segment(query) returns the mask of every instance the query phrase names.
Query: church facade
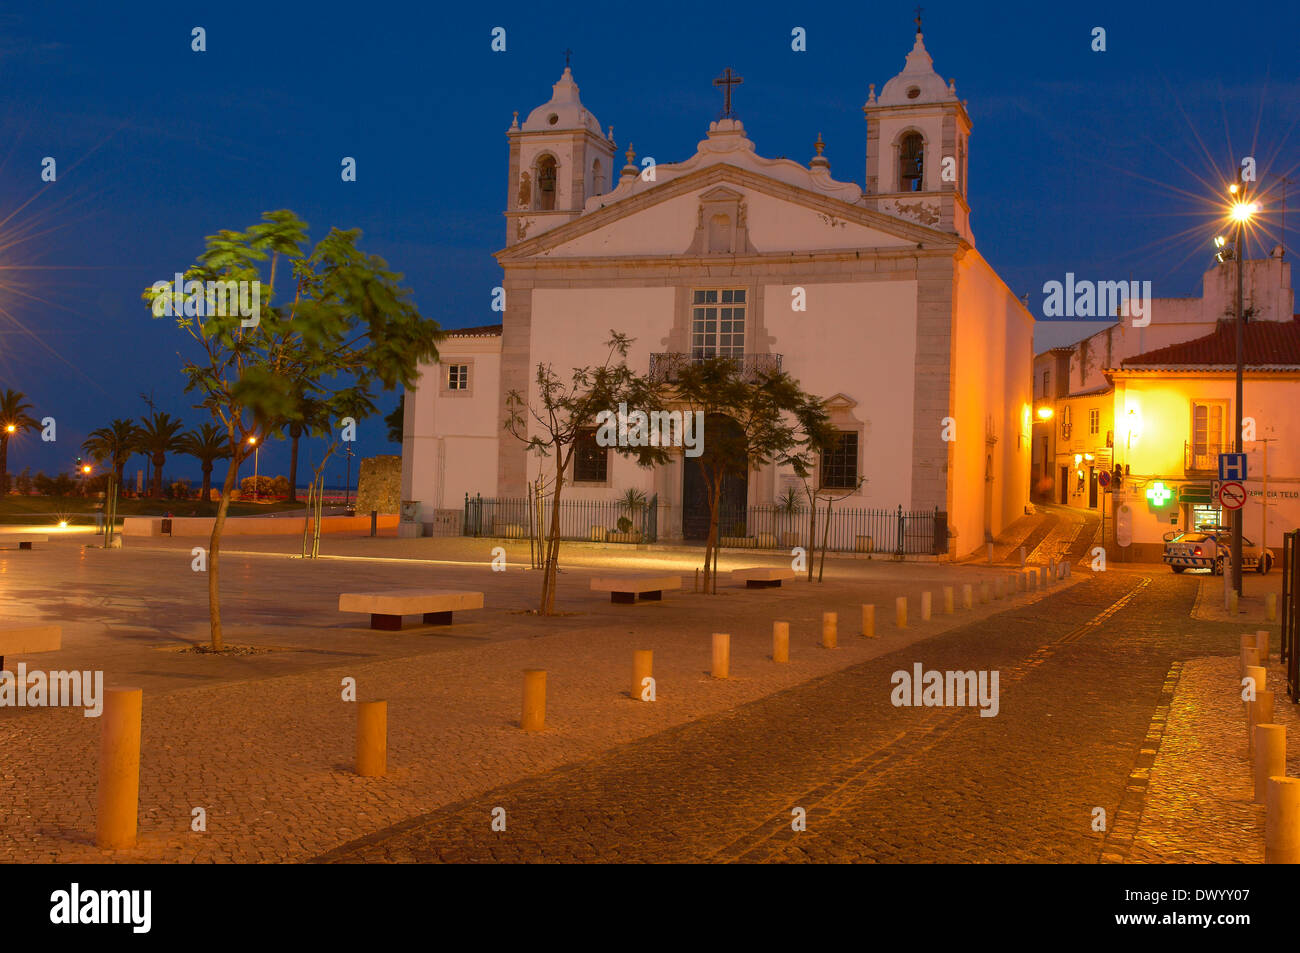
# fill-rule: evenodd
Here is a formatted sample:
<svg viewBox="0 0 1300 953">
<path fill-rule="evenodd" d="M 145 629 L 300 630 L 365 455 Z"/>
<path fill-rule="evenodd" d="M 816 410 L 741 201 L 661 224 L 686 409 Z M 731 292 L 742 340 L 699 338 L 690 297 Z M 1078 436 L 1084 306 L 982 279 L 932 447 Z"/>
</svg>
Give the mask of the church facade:
<svg viewBox="0 0 1300 953">
<path fill-rule="evenodd" d="M 762 157 L 731 110 L 712 124 L 692 156 L 673 164 L 641 165 L 630 148 L 615 176 L 616 143 L 582 102 L 569 67 L 554 86 L 552 97 L 509 128 L 507 246 L 496 255 L 505 275 L 502 325 L 451 331 L 405 404 L 403 498 L 419 502 L 426 532 L 440 512 L 448 521 L 468 495 L 518 499 L 549 461 L 540 461 L 504 428 L 510 391 L 534 396 L 536 367 L 547 363 L 566 381 L 572 368 L 604 362 L 611 328 L 634 339 L 627 360 L 639 371 L 662 374 L 679 361 L 717 355 L 790 372 L 805 390 L 823 397 L 842 441 L 818 466 L 817 483 L 846 498 L 840 507 L 944 511 L 957 554 L 973 551 L 1023 513 L 1028 500 L 1033 318 L 974 246 L 967 195 L 969 117 L 952 84 L 939 78 L 918 31 L 904 70 L 867 99 L 864 184 L 834 178 L 819 137 L 809 163 Z M 689 459 L 646 470 L 611 450 L 583 448 L 565 493 L 572 499 L 615 499 L 631 488 L 659 497 L 661 538 L 687 537 L 698 523 Z M 751 506 L 773 503 L 792 478 L 774 465 L 753 469 L 738 491 Z"/>
</svg>

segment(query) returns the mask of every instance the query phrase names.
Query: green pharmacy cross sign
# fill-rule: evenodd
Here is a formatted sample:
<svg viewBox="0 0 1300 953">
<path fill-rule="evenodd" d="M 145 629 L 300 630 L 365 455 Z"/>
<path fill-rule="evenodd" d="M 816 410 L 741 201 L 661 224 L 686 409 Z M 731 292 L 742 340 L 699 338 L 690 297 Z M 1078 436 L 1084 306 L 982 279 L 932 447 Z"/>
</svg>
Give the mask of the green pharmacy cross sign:
<svg viewBox="0 0 1300 953">
<path fill-rule="evenodd" d="M 1163 508 L 1176 497 L 1176 488 L 1166 486 L 1162 481 L 1157 481 L 1146 490 L 1146 497 L 1153 508 Z"/>
</svg>

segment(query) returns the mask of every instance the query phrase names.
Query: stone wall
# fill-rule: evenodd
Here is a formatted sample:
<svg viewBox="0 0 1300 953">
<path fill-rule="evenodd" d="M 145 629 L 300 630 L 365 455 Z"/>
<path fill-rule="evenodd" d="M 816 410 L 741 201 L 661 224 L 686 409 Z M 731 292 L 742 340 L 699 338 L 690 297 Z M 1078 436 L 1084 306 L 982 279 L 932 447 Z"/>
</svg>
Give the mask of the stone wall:
<svg viewBox="0 0 1300 953">
<path fill-rule="evenodd" d="M 400 507 L 401 469 L 401 457 L 396 455 L 384 455 L 361 459 L 356 496 L 355 511 L 359 514 L 369 514 L 372 510 L 382 514 L 398 514 Z"/>
</svg>

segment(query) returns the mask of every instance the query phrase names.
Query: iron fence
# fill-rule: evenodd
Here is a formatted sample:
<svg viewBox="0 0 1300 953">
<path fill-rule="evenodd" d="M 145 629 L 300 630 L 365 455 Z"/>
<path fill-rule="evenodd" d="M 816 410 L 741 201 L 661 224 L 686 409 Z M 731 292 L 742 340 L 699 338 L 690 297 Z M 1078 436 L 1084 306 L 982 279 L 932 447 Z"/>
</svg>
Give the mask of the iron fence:
<svg viewBox="0 0 1300 953">
<path fill-rule="evenodd" d="M 616 500 L 561 499 L 559 506 L 559 539 L 631 543 L 655 542 L 658 537 L 658 495 L 637 505 L 632 505 Z M 466 494 L 463 535 L 474 537 L 538 538 L 539 525 L 543 536 L 549 536 L 554 512 L 554 502 L 548 498 L 533 500 L 526 498 L 485 498 Z"/>
<path fill-rule="evenodd" d="M 874 553 L 894 555 L 938 555 L 948 552 L 947 514 L 939 511 L 904 511 L 901 506 L 894 510 L 832 507 L 828 513 L 824 504 L 817 509 L 815 525 L 808 510 L 793 511 L 769 504 L 743 507 L 724 507 L 719 518 L 719 531 L 724 544 L 770 548 L 809 547 L 811 534 L 819 550 L 824 545 L 828 551 Z"/>
</svg>

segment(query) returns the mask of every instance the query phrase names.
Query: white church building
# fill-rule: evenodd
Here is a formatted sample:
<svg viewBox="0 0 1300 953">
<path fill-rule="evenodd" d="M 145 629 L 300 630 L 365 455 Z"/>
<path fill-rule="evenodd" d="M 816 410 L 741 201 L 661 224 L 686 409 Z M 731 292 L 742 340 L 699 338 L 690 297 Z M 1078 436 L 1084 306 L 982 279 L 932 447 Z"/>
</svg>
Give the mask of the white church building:
<svg viewBox="0 0 1300 953">
<path fill-rule="evenodd" d="M 634 339 L 627 360 L 638 371 L 665 373 L 675 362 L 720 354 L 787 371 L 808 391 L 824 398 L 842 442 L 818 467 L 817 481 L 832 491 L 860 484 L 838 507 L 945 512 L 957 556 L 977 549 L 1025 511 L 1029 488 L 1033 317 L 976 249 L 967 192 L 970 119 L 952 84 L 936 74 L 919 30 L 903 70 L 865 101 L 865 176 L 861 183 L 834 177 L 819 134 L 809 163 L 762 157 L 729 107 L 685 160 L 643 168 L 630 148 L 615 175 L 616 143 L 582 102 L 568 66 L 554 86 L 551 98 L 508 129 L 507 242 L 496 256 L 504 272 L 505 305 L 501 325 L 450 331 L 405 403 L 402 496 L 418 504 L 425 533 L 454 523 L 469 497 L 523 498 L 530 481 L 551 468 L 505 429 L 509 391 L 533 394 L 539 362 L 567 381 L 573 367 L 603 363 L 611 328 Z M 578 454 L 564 494 L 571 499 L 614 500 L 632 488 L 658 498 L 660 539 L 698 536 L 704 506 L 695 465 L 679 456 L 650 470 L 594 444 Z M 772 504 L 791 479 L 772 464 L 752 471 L 736 490 L 750 506 Z"/>
</svg>

